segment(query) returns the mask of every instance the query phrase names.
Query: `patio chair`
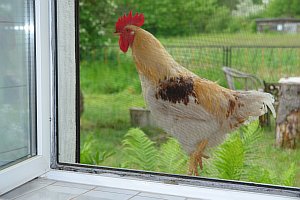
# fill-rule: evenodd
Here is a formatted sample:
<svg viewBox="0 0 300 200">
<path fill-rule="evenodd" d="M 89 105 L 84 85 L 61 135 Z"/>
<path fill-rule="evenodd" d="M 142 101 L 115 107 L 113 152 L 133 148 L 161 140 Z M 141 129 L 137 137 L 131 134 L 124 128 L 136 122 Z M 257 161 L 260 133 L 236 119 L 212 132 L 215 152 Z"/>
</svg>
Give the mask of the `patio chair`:
<svg viewBox="0 0 300 200">
<path fill-rule="evenodd" d="M 264 82 L 259 78 L 254 75 L 239 71 L 235 69 L 224 66 L 222 69 L 225 74 L 227 82 L 229 88 L 233 90 L 236 90 L 236 83 L 240 81 L 240 85 L 241 89 L 239 90 L 247 90 L 245 91 L 252 90 L 256 90 L 263 91 L 264 89 Z"/>
</svg>

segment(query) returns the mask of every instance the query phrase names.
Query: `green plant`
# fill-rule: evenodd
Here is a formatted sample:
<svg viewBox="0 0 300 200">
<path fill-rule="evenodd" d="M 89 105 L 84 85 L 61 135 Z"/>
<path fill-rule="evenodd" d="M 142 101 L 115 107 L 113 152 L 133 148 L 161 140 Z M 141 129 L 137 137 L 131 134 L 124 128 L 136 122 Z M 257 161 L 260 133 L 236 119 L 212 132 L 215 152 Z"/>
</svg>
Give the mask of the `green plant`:
<svg viewBox="0 0 300 200">
<path fill-rule="evenodd" d="M 220 146 L 218 147 L 213 156 L 213 168 L 215 168 L 216 172 L 216 177 L 226 179 L 236 180 L 240 180 L 241 178 L 244 166 L 245 157 L 242 140 L 238 137 L 235 137 L 227 141 Z"/>
<path fill-rule="evenodd" d="M 116 153 L 114 152 L 108 152 L 106 151 L 102 152 L 101 153 L 99 149 L 95 150 L 96 148 L 94 147 L 98 146 L 96 140 L 95 141 L 91 136 L 87 138 L 82 147 L 80 154 L 80 162 L 84 164 L 102 165 L 100 164 L 102 164 L 104 160 L 110 157 Z"/>
<path fill-rule="evenodd" d="M 129 130 L 125 136 L 123 141 L 125 156 L 125 160 L 122 165 L 123 167 L 127 167 L 145 170 L 179 174 L 185 174 L 187 170 L 187 164 L 188 158 L 181 148 L 180 144 L 173 138 L 169 138 L 167 142 L 163 144 L 160 148 L 156 147 L 154 142 L 149 139 L 145 133 L 141 130 L 137 128 L 134 128 Z"/>
<path fill-rule="evenodd" d="M 286 1 L 278 0 L 271 0 L 265 12 L 266 17 L 293 17 L 291 18 L 299 17 L 300 15 L 300 4 L 299 0 L 284 0 Z"/>
<path fill-rule="evenodd" d="M 232 133 L 228 139 L 216 149 L 213 155 L 211 163 L 209 166 L 211 168 L 206 175 L 211 177 L 224 179 L 246 181 L 271 184 L 284 185 L 291 186 L 295 184 L 296 170 L 295 163 L 292 163 L 282 176 L 276 176 L 275 172 L 269 168 L 262 167 L 255 162 L 258 158 L 258 144 L 261 139 L 262 135 L 262 130 L 259 125 L 257 120 L 256 122 L 253 122 L 247 126 L 243 127 L 234 133 Z"/>
<path fill-rule="evenodd" d="M 276 176 L 274 171 L 263 167 L 255 163 L 257 158 L 258 142 L 261 139 L 262 131 L 257 122 L 253 122 L 247 126 L 240 129 L 230 135 L 226 141 L 215 149 L 212 154 L 213 155 L 206 164 L 203 171 L 200 172 L 202 176 L 232 180 L 246 181 L 262 183 L 275 184 L 292 186 L 295 184 L 296 170 L 296 166 L 293 162 L 288 169 L 280 177 Z M 122 167 L 126 167 L 151 171 L 156 171 L 177 174 L 187 174 L 188 157 L 183 151 L 177 140 L 173 138 L 169 138 L 168 141 L 159 148 L 155 147 L 155 143 L 148 138 L 140 129 L 136 128 L 128 131 L 123 141 L 125 155 Z"/>
<path fill-rule="evenodd" d="M 296 166 L 295 162 L 292 162 L 289 167 L 287 171 L 285 171 L 282 177 L 282 181 L 281 184 L 284 185 L 289 186 L 293 186 L 295 185 L 296 177 Z"/>
<path fill-rule="evenodd" d="M 232 133 L 224 143 L 218 146 L 213 154 L 212 167 L 211 173 L 215 176 L 219 178 L 235 180 L 240 180 L 244 178 L 247 179 L 248 173 L 247 169 L 251 166 L 251 161 L 255 160 L 256 151 L 257 147 L 256 146 L 261 134 L 261 130 L 258 125 L 258 122 L 253 122 L 247 126 L 240 129 L 234 133 Z"/>
<path fill-rule="evenodd" d="M 169 138 L 167 142 L 160 147 L 159 154 L 159 159 L 156 161 L 159 163 L 157 163 L 159 171 L 168 173 L 177 174 L 186 174 L 187 170 L 188 157 L 182 149 L 180 145 L 177 140 L 173 138 Z"/>
<path fill-rule="evenodd" d="M 127 160 L 125 161 L 124 166 L 127 166 L 131 167 L 133 166 L 143 170 L 155 170 L 157 165 L 156 161 L 158 157 L 158 152 L 154 145 L 154 142 L 153 142 L 145 135 L 143 131 L 137 128 L 131 128 L 127 133 L 123 141 L 124 149 Z"/>
<path fill-rule="evenodd" d="M 113 0 L 104 0 L 100 1 L 88 0 L 79 0 L 79 9 L 80 13 L 79 18 L 80 27 L 79 25 L 80 39 L 80 49 L 82 52 L 86 51 L 90 51 L 94 48 L 91 46 L 103 46 L 109 44 L 111 40 L 112 30 L 111 28 L 113 23 L 111 22 L 115 20 L 115 11 L 117 7 Z"/>
<path fill-rule="evenodd" d="M 279 185 L 291 186 L 295 186 L 296 180 L 296 166 L 294 162 L 292 162 L 289 166 L 287 170 L 280 176 L 279 176 L 273 171 L 269 169 L 262 168 L 261 166 L 253 164 L 247 168 L 247 177 L 243 180 L 252 182 L 263 183 Z"/>
</svg>

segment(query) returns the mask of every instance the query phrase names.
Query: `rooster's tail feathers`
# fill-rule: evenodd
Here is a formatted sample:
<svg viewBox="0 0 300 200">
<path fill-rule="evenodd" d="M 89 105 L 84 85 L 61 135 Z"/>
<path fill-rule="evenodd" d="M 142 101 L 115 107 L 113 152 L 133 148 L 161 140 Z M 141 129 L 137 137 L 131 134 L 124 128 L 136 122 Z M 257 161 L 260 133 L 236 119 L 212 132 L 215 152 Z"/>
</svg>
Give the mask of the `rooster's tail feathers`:
<svg viewBox="0 0 300 200">
<path fill-rule="evenodd" d="M 243 105 L 245 105 L 243 110 L 242 108 L 241 113 L 241 114 L 245 116 L 246 117 L 257 117 L 262 115 L 268 112 L 268 107 L 271 111 L 273 116 L 276 117 L 276 113 L 273 105 L 275 100 L 274 99 L 273 95 L 267 93 L 255 91 L 246 91 L 244 92 L 240 92 L 240 100 Z"/>
</svg>

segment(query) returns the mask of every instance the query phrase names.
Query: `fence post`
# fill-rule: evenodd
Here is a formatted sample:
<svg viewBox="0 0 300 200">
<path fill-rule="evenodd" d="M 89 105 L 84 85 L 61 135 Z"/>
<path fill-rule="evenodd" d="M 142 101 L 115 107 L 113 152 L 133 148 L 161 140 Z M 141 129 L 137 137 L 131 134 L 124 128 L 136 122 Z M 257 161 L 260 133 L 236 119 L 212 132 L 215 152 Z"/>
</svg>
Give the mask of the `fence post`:
<svg viewBox="0 0 300 200">
<path fill-rule="evenodd" d="M 224 58 L 225 60 L 225 47 L 223 47 L 223 58 L 222 56 L 223 60 L 223 66 L 226 66 L 225 62 Z"/>
<path fill-rule="evenodd" d="M 282 52 L 282 48 L 279 48 L 279 68 L 281 68 L 283 64 L 283 59 Z"/>
<path fill-rule="evenodd" d="M 265 66 L 264 63 L 264 48 L 262 48 L 262 54 L 261 52 L 262 58 L 262 66 L 264 67 Z"/>
<path fill-rule="evenodd" d="M 231 47 L 225 46 L 227 47 L 223 47 L 223 65 L 229 67 L 231 67 L 231 58 L 232 52 L 231 54 L 232 50 L 231 52 Z"/>
<path fill-rule="evenodd" d="M 246 52 L 245 54 L 246 54 L 245 62 L 247 67 L 249 67 L 249 62 L 248 57 L 249 53 L 248 52 L 248 48 L 245 48 Z M 253 66 L 252 65 L 252 67 L 253 67 Z"/>
<path fill-rule="evenodd" d="M 228 55 L 229 59 L 228 57 L 229 62 L 228 66 L 231 67 L 232 55 L 232 48 L 230 47 L 228 47 Z"/>
</svg>

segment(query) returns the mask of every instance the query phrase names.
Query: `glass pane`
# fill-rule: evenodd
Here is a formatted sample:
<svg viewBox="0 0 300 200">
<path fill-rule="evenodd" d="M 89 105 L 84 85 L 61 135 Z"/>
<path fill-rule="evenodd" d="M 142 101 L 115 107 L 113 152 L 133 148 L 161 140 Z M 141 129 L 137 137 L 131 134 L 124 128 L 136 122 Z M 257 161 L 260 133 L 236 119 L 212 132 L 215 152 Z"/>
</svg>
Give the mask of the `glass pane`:
<svg viewBox="0 0 300 200">
<path fill-rule="evenodd" d="M 299 76 L 300 72 L 300 30 L 299 9 L 289 9 L 284 0 L 265 1 L 261 0 L 191 0 L 170 0 L 152 1 L 130 0 L 101 1 L 80 0 L 80 73 L 81 105 L 80 132 L 81 148 L 80 163 L 186 175 L 300 187 L 300 114 L 299 93 L 296 89 L 286 88 L 288 96 L 285 101 L 280 100 L 281 78 Z M 145 22 L 137 15 L 133 20 L 128 17 L 130 10 L 144 14 Z M 275 108 L 277 119 L 270 112 L 264 116 L 265 104 Z M 300 8 L 300 1 L 287 1 L 295 8 Z M 269 94 L 258 93 L 264 91 L 273 94 L 275 99 L 274 105 Z M 280 109 L 280 101 L 285 102 L 285 106 Z M 136 25 L 124 28 L 127 23 Z M 119 18 L 119 27 L 114 27 Z M 294 16 L 289 19 L 284 16 Z"/>
<path fill-rule="evenodd" d="M 36 146 L 35 105 L 35 78 L 34 23 L 34 0 L 0 0 L 0 72 L 0 139 L 0 168 L 5 167 L 17 161 L 36 155 Z"/>
</svg>

